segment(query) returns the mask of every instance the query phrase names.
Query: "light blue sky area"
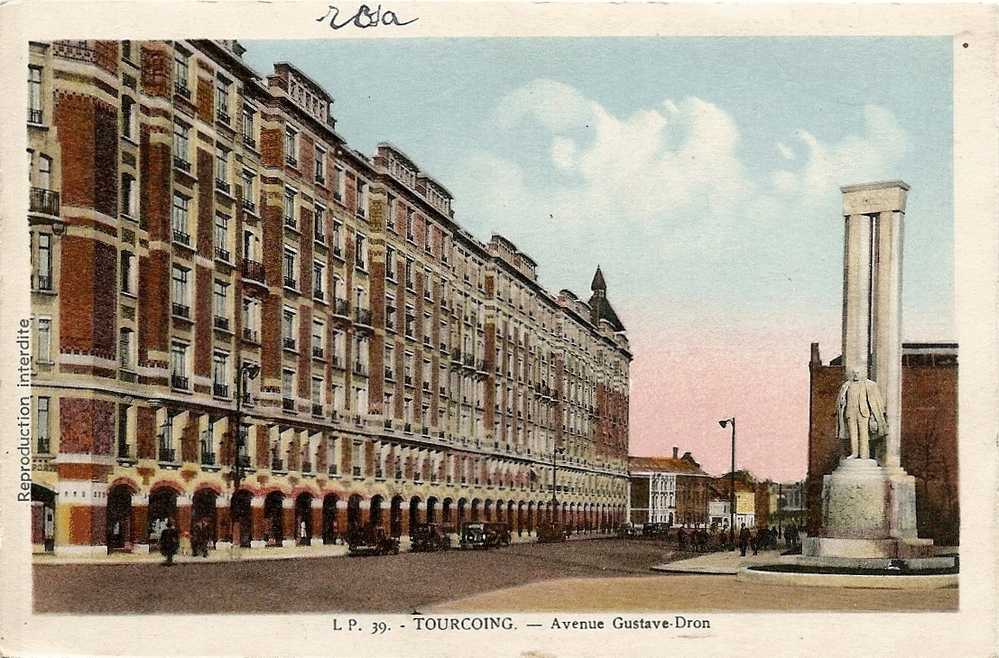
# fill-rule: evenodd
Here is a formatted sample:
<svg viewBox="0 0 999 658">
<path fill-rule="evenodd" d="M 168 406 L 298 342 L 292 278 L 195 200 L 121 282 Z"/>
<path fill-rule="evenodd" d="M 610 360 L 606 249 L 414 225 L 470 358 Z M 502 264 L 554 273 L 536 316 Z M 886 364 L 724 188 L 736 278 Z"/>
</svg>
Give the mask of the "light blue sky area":
<svg viewBox="0 0 999 658">
<path fill-rule="evenodd" d="M 911 185 L 905 240 L 904 339 L 953 339 L 951 39 L 947 38 L 693 38 L 505 39 L 246 41 L 248 62 L 265 75 L 274 61 L 291 61 L 333 93 L 338 129 L 354 147 L 371 154 L 379 140 L 393 141 L 456 194 L 457 219 L 481 239 L 500 231 L 538 261 L 542 282 L 553 291 L 566 286 L 586 296 L 595 264 L 602 264 L 618 312 L 628 327 L 648 331 L 693 321 L 709 330 L 732 326 L 800 328 L 799 350 L 807 359 L 807 341 L 821 338 L 830 357 L 837 347 L 841 296 L 842 230 L 838 185 L 900 177 Z"/>
</svg>

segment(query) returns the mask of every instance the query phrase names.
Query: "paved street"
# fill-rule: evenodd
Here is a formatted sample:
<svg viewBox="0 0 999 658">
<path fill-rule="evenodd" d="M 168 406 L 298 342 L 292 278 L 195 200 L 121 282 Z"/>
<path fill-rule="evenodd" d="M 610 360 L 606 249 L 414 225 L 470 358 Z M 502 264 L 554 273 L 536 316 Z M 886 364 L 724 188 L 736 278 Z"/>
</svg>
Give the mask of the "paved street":
<svg viewBox="0 0 999 658">
<path fill-rule="evenodd" d="M 468 608 L 477 610 L 626 609 L 698 610 L 771 609 L 956 609 L 957 589 L 932 592 L 882 592 L 795 587 L 772 587 L 736 582 L 734 576 L 661 574 L 650 570 L 653 565 L 689 555 L 673 555 L 666 544 L 648 541 L 596 540 L 553 544 L 522 544 L 488 552 L 406 553 L 396 556 L 353 558 L 340 557 L 212 563 L 185 563 L 169 569 L 150 563 L 118 565 L 35 565 L 35 605 L 37 612 L 74 612 L 91 614 L 244 612 L 249 613 L 364 612 L 408 613 L 416 610 Z"/>
</svg>

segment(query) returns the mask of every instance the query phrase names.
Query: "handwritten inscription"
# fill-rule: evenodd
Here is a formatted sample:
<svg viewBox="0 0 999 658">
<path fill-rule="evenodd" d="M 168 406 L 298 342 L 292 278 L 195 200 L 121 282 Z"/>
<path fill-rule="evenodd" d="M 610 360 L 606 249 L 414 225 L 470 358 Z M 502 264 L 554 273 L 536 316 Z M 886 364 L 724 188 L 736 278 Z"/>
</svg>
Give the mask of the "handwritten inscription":
<svg viewBox="0 0 999 658">
<path fill-rule="evenodd" d="M 330 29 L 337 30 L 350 26 L 362 29 L 373 28 L 381 26 L 390 27 L 395 26 L 402 27 L 416 22 L 419 18 L 414 18 L 410 20 L 401 20 L 392 9 L 382 9 L 382 4 L 377 5 L 374 9 L 363 3 L 354 13 L 344 20 L 340 20 L 341 9 L 335 5 L 328 5 L 329 10 L 325 16 L 316 19 L 317 22 L 329 21 Z"/>
</svg>

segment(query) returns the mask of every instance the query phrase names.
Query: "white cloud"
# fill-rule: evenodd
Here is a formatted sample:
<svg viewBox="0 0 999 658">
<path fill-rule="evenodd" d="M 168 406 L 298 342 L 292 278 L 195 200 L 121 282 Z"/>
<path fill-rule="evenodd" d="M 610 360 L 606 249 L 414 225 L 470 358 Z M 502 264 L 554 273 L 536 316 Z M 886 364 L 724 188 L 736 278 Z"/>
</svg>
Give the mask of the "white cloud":
<svg viewBox="0 0 999 658">
<path fill-rule="evenodd" d="M 793 150 L 784 143 L 777 143 L 776 147 L 779 153 L 784 159 L 789 160 L 795 160 L 795 154 Z"/>
</svg>

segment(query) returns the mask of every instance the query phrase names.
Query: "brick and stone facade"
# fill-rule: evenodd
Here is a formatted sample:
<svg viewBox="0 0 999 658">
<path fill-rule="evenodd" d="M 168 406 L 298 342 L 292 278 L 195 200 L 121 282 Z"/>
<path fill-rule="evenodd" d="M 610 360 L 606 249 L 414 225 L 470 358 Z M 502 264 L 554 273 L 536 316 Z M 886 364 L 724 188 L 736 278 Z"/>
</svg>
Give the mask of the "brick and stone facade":
<svg viewBox="0 0 999 658">
<path fill-rule="evenodd" d="M 919 537 L 931 538 L 937 546 L 956 546 L 959 542 L 959 512 L 957 424 L 958 353 L 955 343 L 907 343 L 902 345 L 901 456 L 903 469 L 916 479 L 916 516 Z M 818 344 L 812 344 L 809 366 L 810 388 L 808 475 L 805 486 L 807 529 L 814 534 L 821 524 L 823 475 L 833 472 L 846 449 L 836 437 L 836 409 L 838 390 L 845 378 L 841 357 L 836 357 L 827 364 L 822 363 Z"/>
<path fill-rule="evenodd" d="M 629 521 L 636 524 L 653 523 L 668 523 L 675 526 L 704 527 L 708 513 L 709 487 L 713 478 L 702 470 L 689 451 L 680 456 L 678 447 L 674 447 L 672 457 L 629 457 Z"/>
<path fill-rule="evenodd" d="M 352 527 L 374 522 L 401 536 L 417 521 L 504 520 L 523 533 L 552 515 L 552 453 L 557 450 L 557 514 L 576 527 L 610 526 L 623 520 L 626 510 L 630 349 L 598 268 L 588 303 L 566 290 L 553 295 L 539 284 L 535 262 L 499 234 L 482 243 L 456 223 L 450 192 L 396 146 L 383 142 L 371 156 L 355 152 L 336 131 L 330 94 L 290 63 L 277 63 L 267 77 L 250 69 L 235 41 L 67 42 L 31 43 L 28 126 L 31 161 L 32 302 L 35 319 L 35 489 L 39 519 L 53 510 L 55 551 L 146 550 L 163 518 L 173 518 L 185 534 L 195 519 L 207 517 L 219 542 L 233 538 L 256 546 L 300 540 L 326 541 Z M 237 405 L 237 375 L 249 370 L 247 397 Z M 240 488 L 232 490 L 237 444 L 242 444 Z"/>
</svg>

